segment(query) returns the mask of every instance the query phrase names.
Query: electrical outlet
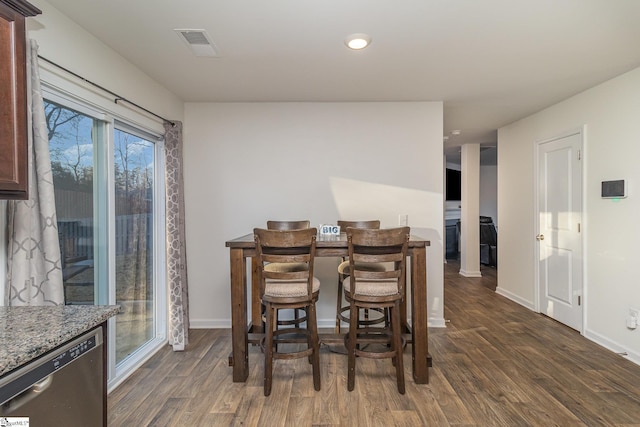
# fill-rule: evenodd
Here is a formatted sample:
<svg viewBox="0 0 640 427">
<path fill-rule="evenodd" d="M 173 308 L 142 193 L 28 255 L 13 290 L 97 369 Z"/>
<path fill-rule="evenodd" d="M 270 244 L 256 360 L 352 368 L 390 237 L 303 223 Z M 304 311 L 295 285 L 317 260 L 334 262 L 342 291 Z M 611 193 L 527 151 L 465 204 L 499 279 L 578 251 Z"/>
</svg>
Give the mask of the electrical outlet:
<svg viewBox="0 0 640 427">
<path fill-rule="evenodd" d="M 402 226 L 408 226 L 408 214 L 399 214 L 399 225 Z"/>
</svg>

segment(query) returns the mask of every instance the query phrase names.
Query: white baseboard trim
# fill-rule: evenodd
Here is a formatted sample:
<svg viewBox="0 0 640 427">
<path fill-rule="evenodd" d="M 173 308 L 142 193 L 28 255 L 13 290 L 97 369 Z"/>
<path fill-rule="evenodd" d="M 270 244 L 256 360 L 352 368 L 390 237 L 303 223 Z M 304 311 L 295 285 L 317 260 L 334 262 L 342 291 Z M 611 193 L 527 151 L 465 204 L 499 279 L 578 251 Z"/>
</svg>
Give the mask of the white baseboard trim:
<svg viewBox="0 0 640 427">
<path fill-rule="evenodd" d="M 607 338 L 593 331 L 586 329 L 584 332 L 584 336 L 590 340 L 616 353 L 621 354 L 625 358 L 638 365 L 640 365 L 640 353 L 635 352 L 614 341 Z"/>
<path fill-rule="evenodd" d="M 500 295 L 505 297 L 535 312 L 535 304 L 532 302 L 524 299 L 519 296 L 499 287 L 497 287 L 495 292 Z"/>
<path fill-rule="evenodd" d="M 327 319 L 318 319 L 318 328 L 329 329 L 335 328 L 336 323 L 336 319 L 334 318 L 331 318 Z M 342 322 L 342 326 L 340 327 L 348 327 L 348 323 Z"/>
<path fill-rule="evenodd" d="M 429 318 L 428 321 L 428 327 L 439 328 L 446 328 L 446 322 L 444 318 Z"/>
<path fill-rule="evenodd" d="M 478 278 L 482 277 L 482 275 L 480 271 L 468 271 L 461 269 L 459 272 L 459 274 L 465 277 L 472 278 Z"/>
<path fill-rule="evenodd" d="M 231 323 L 230 319 L 190 319 L 190 329 L 231 329 Z"/>
</svg>

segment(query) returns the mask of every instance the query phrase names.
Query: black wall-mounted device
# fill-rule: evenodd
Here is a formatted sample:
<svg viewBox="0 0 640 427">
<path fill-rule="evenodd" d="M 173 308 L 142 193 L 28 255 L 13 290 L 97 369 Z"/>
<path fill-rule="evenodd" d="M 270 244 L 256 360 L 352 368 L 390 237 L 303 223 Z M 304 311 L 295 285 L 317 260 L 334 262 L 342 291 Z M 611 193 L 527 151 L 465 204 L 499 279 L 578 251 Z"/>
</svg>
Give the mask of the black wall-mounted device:
<svg viewBox="0 0 640 427">
<path fill-rule="evenodd" d="M 625 180 L 613 180 L 611 181 L 602 181 L 601 194 L 601 198 L 627 198 Z"/>
</svg>

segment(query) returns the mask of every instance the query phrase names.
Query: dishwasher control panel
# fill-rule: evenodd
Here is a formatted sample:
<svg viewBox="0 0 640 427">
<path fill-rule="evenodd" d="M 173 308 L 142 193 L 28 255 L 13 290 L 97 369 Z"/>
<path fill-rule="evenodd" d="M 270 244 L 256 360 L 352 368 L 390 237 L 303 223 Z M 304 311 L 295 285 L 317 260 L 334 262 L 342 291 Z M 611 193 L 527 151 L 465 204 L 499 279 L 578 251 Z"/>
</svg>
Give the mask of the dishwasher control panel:
<svg viewBox="0 0 640 427">
<path fill-rule="evenodd" d="M 72 347 L 65 351 L 59 354 L 53 359 L 51 361 L 52 372 L 61 368 L 87 352 L 91 350 L 97 346 L 97 339 L 96 335 L 92 335 L 83 341 L 79 342 Z"/>
</svg>

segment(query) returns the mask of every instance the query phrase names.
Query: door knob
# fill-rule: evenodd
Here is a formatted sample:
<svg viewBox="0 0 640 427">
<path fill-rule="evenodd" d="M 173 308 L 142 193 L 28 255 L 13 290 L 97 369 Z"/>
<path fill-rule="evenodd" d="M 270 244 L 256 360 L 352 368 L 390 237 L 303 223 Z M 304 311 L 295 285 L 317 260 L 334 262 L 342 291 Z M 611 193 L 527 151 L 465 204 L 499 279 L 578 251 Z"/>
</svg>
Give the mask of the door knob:
<svg viewBox="0 0 640 427">
<path fill-rule="evenodd" d="M 540 241 L 544 240 L 544 235 L 540 234 L 536 236 L 536 238 L 539 242 Z"/>
</svg>

